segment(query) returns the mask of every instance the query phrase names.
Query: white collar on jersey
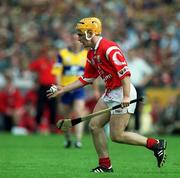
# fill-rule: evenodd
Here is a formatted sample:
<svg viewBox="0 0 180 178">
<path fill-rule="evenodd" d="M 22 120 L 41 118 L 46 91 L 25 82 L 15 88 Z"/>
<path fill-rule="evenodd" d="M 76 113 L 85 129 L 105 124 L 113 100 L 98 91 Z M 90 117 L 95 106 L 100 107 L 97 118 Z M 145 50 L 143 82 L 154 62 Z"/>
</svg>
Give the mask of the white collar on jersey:
<svg viewBox="0 0 180 178">
<path fill-rule="evenodd" d="M 95 46 L 94 50 L 98 50 L 97 49 L 99 46 L 99 44 L 102 39 L 102 37 L 100 37 L 97 42 Z"/>
</svg>

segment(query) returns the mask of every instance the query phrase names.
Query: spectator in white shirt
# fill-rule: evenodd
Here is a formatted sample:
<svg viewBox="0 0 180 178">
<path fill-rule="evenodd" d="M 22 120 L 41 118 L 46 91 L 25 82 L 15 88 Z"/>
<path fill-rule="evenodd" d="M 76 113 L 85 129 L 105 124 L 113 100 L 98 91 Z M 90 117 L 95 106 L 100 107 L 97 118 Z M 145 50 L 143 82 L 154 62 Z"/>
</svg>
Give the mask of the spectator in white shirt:
<svg viewBox="0 0 180 178">
<path fill-rule="evenodd" d="M 146 86 L 152 77 L 153 71 L 152 67 L 146 62 L 143 52 L 143 48 L 137 47 L 139 48 L 129 50 L 128 53 L 128 59 L 127 57 L 128 66 L 131 72 L 131 81 L 134 85 L 137 91 L 137 96 L 139 97 L 143 95 L 144 95 L 144 90 Z M 140 127 L 140 120 L 142 108 L 142 105 L 139 103 L 138 102 L 136 107 L 135 114 L 135 130 L 138 131 L 139 131 Z"/>
</svg>

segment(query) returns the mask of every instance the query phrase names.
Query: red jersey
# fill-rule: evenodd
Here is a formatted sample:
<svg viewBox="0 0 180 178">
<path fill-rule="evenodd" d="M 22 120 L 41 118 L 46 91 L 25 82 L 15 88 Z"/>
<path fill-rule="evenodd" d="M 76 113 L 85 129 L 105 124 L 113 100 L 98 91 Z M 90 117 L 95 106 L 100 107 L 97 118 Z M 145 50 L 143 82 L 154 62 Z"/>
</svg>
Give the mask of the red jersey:
<svg viewBox="0 0 180 178">
<path fill-rule="evenodd" d="M 94 49 L 89 50 L 87 56 L 86 67 L 85 65 L 84 75 L 79 78 L 80 81 L 85 85 L 92 83 L 98 76 L 101 76 L 105 83 L 105 87 L 108 89 L 112 89 L 122 86 L 121 81 L 125 76 L 129 76 L 131 75 L 127 65 L 127 63 L 124 56 L 121 51 L 119 47 L 116 43 L 112 41 L 108 41 L 107 39 L 101 37 L 98 41 Z"/>
</svg>

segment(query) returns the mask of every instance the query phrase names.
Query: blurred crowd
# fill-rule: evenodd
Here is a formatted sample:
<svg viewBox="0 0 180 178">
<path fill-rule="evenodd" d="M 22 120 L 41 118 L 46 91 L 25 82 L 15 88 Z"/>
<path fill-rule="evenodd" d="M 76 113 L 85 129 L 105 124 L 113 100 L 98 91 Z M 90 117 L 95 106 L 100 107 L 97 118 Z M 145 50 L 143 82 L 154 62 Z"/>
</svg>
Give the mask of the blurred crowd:
<svg viewBox="0 0 180 178">
<path fill-rule="evenodd" d="M 149 66 L 151 73 L 151 77 L 144 87 L 169 87 L 180 88 L 180 4 L 178 0 L 116 0 L 112 1 L 104 0 L 31 0 L 0 0 L 0 89 L 0 130 L 5 130 L 10 131 L 14 125 L 22 126 L 30 132 L 36 131 L 36 125 L 33 121 L 37 113 L 35 105 L 37 104 L 37 88 L 42 84 L 39 78 L 41 69 L 32 70 L 32 63 L 42 57 L 47 59 L 47 64 L 51 59 L 50 66 L 55 62 L 55 55 L 57 50 L 67 47 L 71 41 L 70 36 L 74 29 L 74 25 L 80 18 L 90 16 L 97 16 L 103 21 L 103 36 L 117 42 L 127 57 L 127 60 L 132 60 L 129 58 L 141 58 Z M 53 75 L 48 78 L 48 85 L 55 82 Z M 175 116 L 179 112 L 178 108 L 175 115 L 174 113 L 171 119 L 179 119 L 179 115 Z M 165 114 L 170 108 L 169 107 L 161 109 L 161 112 Z M 49 117 L 49 113 L 45 111 L 44 116 Z M 46 76 L 41 80 L 47 80 Z M 129 53 L 133 53 L 132 57 Z"/>
</svg>

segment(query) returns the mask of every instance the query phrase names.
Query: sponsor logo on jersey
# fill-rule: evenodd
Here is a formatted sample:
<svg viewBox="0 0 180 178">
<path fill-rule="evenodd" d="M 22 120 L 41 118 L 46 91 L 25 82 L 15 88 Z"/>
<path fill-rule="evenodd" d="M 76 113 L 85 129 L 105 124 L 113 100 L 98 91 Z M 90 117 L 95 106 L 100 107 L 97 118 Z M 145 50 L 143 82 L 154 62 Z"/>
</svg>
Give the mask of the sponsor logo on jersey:
<svg viewBox="0 0 180 178">
<path fill-rule="evenodd" d="M 127 72 L 129 71 L 128 67 L 126 65 L 124 68 L 119 71 L 118 72 L 118 76 L 121 77 Z"/>
</svg>

